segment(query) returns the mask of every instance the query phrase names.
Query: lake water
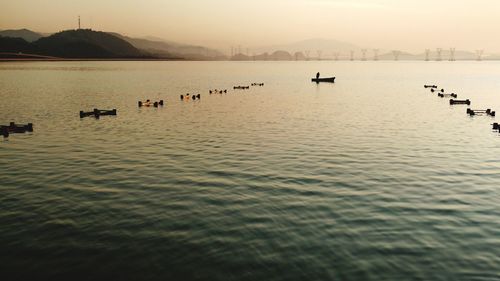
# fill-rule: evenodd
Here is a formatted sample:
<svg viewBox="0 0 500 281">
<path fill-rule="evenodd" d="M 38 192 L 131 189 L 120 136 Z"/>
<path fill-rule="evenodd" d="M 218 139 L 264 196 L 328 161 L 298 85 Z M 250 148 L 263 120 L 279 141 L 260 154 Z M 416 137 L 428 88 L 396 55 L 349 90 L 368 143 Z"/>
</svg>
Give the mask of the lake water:
<svg viewBox="0 0 500 281">
<path fill-rule="evenodd" d="M 422 86 L 431 83 L 472 101 L 471 108 L 500 110 L 500 62 L 42 62 L 0 63 L 0 124 L 33 122 L 33 134 L 14 134 L 0 142 L 0 271 L 1 280 L 38 280 L 50 278 L 72 280 L 500 280 L 500 134 L 491 130 L 492 116 L 466 116 L 466 105 L 454 106 Z M 79 110 L 117 108 L 118 116 L 79 119 Z M 336 84 L 316 84 L 309 82 L 318 70 L 324 76 L 337 76 Z M 164 108 L 138 108 L 137 100 L 165 100 Z M 266 86 L 232 91 L 232 86 L 249 84 L 263 81 Z M 201 93 L 201 100 L 180 101 L 179 94 Z M 208 95 L 208 89 L 229 89 L 226 95 Z"/>
</svg>

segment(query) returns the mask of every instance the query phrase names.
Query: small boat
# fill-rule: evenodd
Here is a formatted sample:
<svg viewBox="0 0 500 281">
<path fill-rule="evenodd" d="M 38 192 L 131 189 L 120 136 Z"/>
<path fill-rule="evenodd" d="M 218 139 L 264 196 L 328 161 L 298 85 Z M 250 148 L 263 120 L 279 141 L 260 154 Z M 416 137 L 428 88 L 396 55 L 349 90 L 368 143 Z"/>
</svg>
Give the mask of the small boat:
<svg viewBox="0 0 500 281">
<path fill-rule="evenodd" d="M 314 82 L 318 83 L 322 82 L 326 82 L 333 83 L 335 82 L 335 77 L 331 77 L 327 78 L 312 78 L 311 81 Z"/>
</svg>

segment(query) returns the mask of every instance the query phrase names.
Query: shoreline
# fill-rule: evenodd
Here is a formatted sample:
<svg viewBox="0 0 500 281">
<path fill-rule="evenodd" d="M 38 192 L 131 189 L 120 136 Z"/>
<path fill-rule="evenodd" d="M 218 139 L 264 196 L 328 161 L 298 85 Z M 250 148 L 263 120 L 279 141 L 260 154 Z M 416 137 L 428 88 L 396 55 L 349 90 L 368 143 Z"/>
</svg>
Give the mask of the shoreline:
<svg viewBox="0 0 500 281">
<path fill-rule="evenodd" d="M 51 61 L 55 62 L 74 61 L 186 61 L 188 60 L 178 59 L 140 59 L 128 58 L 106 59 L 91 58 L 87 59 L 77 58 L 74 59 L 56 58 L 5 58 L 0 58 L 0 62 L 20 62 L 41 61 Z"/>
<path fill-rule="evenodd" d="M 332 60 L 328 59 L 320 60 L 202 60 L 190 59 L 174 58 L 170 59 L 166 58 L 101 58 L 41 58 L 34 57 L 28 58 L 0 58 L 0 62 L 48 62 L 81 61 L 183 61 L 187 62 L 190 61 L 209 62 L 216 61 L 239 62 L 321 62 L 319 61 L 327 62 L 325 61 L 334 62 L 397 62 L 394 60 L 380 60 L 376 61 L 370 60 L 365 61 L 357 60 L 352 61 L 350 60 Z M 500 59 L 484 59 L 480 61 L 472 59 L 468 60 L 457 60 L 454 62 L 469 62 L 473 61 L 482 62 L 491 62 L 500 61 Z M 449 62 L 447 61 L 439 61 L 431 60 L 427 61 L 423 60 L 397 60 L 400 62 L 417 62 L 419 61 L 432 63 L 433 62 Z"/>
</svg>

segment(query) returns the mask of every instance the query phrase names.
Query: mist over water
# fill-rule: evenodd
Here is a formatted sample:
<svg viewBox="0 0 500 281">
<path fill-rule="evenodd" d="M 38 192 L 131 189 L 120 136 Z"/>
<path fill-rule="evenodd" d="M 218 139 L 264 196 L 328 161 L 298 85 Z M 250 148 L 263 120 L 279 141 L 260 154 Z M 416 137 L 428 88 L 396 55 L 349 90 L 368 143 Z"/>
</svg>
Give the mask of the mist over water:
<svg viewBox="0 0 500 281">
<path fill-rule="evenodd" d="M 499 280 L 500 264 L 500 134 L 491 130 L 492 117 L 467 117 L 465 106 L 453 106 L 422 87 L 432 83 L 473 102 L 471 108 L 499 110 L 500 62 L 45 62 L 0 64 L 0 124 L 33 122 L 34 134 L 14 134 L 0 143 L 0 275 L 2 280 L 30 280 L 61 277 L 70 280 L 488 280 Z M 79 110 L 118 109 L 118 117 L 78 118 Z M 314 84 L 309 81 L 318 70 L 324 76 L 337 76 L 336 84 Z M 164 108 L 137 108 L 137 100 L 165 100 Z M 179 94 L 201 93 L 200 101 L 180 101 Z M 264 81 L 265 86 L 236 91 L 231 87 Z M 208 95 L 208 89 L 229 89 L 226 95 Z"/>
</svg>

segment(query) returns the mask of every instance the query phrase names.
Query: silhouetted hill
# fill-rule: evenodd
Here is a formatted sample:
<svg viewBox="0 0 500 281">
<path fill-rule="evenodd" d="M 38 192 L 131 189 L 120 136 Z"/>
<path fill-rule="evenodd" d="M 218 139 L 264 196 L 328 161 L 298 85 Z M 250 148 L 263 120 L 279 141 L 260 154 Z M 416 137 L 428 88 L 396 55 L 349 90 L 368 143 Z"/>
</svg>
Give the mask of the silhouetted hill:
<svg viewBox="0 0 500 281">
<path fill-rule="evenodd" d="M 0 36 L 6 37 L 21 38 L 27 41 L 28 42 L 32 42 L 37 40 L 43 37 L 43 35 L 39 33 L 26 29 L 21 29 L 17 30 L 4 30 L 0 31 Z"/>
<path fill-rule="evenodd" d="M 145 57 L 143 53 L 129 43 L 122 39 L 105 32 L 93 31 L 89 29 L 80 29 L 78 30 L 70 30 L 64 31 L 45 37 L 33 42 L 33 45 L 39 50 L 40 54 L 66 58 L 136 58 Z"/>
<path fill-rule="evenodd" d="M 158 38 L 150 37 L 146 39 L 142 38 L 133 38 L 116 33 L 109 33 L 120 38 L 130 43 L 135 47 L 153 55 L 164 57 L 164 56 L 188 59 L 215 59 L 226 58 L 223 54 L 216 50 L 210 49 L 205 47 L 182 44 L 164 40 Z"/>
<path fill-rule="evenodd" d="M 32 53 L 35 51 L 32 45 L 32 44 L 21 38 L 4 37 L 0 36 L 0 52 L 17 53 L 21 52 L 24 53 Z"/>
</svg>

